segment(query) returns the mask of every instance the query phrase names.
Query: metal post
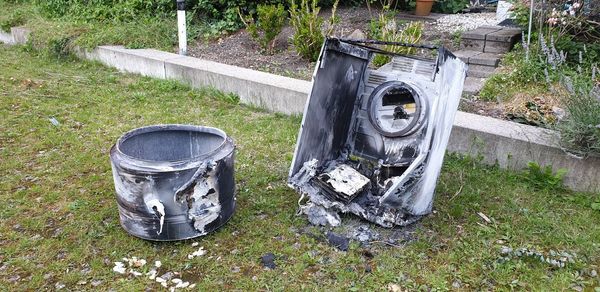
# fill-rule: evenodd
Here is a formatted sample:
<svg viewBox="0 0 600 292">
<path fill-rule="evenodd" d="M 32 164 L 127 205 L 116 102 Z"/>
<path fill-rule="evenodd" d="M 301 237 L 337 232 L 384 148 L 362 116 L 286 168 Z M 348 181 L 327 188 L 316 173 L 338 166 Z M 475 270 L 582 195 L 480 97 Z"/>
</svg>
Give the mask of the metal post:
<svg viewBox="0 0 600 292">
<path fill-rule="evenodd" d="M 533 18 L 534 0 L 530 0 L 530 12 L 529 21 L 528 34 L 527 47 L 526 56 L 526 60 L 529 60 L 530 50 L 531 43 L 532 25 Z"/>
<path fill-rule="evenodd" d="M 177 0 L 177 13 L 178 27 L 179 49 L 179 55 L 187 55 L 187 38 L 186 23 L 185 0 Z"/>
</svg>

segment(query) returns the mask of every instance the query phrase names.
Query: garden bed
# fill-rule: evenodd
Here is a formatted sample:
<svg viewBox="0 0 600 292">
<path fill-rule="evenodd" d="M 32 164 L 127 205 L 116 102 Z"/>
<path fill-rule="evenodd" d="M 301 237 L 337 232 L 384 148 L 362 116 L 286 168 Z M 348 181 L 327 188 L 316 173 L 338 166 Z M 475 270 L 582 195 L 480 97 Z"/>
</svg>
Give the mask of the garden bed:
<svg viewBox="0 0 600 292">
<path fill-rule="evenodd" d="M 229 35 L 214 39 L 201 39 L 191 44 L 188 50 L 190 56 L 223 63 L 305 80 L 310 80 L 314 67 L 314 63 L 300 57 L 294 49 L 289 40 L 293 33 L 291 26 L 286 26 L 276 39 L 275 53 L 271 55 L 262 54 L 260 48 L 244 28 Z M 396 15 L 397 23 L 415 21 L 424 22 L 422 43 L 426 44 L 443 45 L 453 51 L 459 49 L 461 32 L 481 25 L 495 24 L 495 13 L 473 13 L 458 15 L 446 15 L 438 14 L 432 17 L 419 18 L 411 14 L 400 13 Z M 347 37 L 357 30 L 361 31 L 364 36 L 368 36 L 370 20 L 378 17 L 379 10 L 372 8 L 370 12 L 367 7 L 339 7 L 336 14 L 340 21 L 335 27 L 333 35 L 337 37 Z M 325 19 L 330 18 L 331 10 L 324 10 L 321 14 Z M 458 25 L 449 25 L 454 22 Z"/>
</svg>

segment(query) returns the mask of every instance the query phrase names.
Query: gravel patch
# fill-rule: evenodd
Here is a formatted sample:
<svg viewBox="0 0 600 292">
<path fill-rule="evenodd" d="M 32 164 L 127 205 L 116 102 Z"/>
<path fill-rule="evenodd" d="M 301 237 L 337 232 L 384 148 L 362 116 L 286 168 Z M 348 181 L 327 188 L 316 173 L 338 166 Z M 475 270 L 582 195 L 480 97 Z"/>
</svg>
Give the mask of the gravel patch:
<svg viewBox="0 0 600 292">
<path fill-rule="evenodd" d="M 465 31 L 472 30 L 484 25 L 494 25 L 498 24 L 495 13 L 468 13 L 466 14 L 457 14 L 447 15 L 440 18 L 436 22 L 438 30 L 443 32 L 452 33 L 459 31 Z"/>
</svg>

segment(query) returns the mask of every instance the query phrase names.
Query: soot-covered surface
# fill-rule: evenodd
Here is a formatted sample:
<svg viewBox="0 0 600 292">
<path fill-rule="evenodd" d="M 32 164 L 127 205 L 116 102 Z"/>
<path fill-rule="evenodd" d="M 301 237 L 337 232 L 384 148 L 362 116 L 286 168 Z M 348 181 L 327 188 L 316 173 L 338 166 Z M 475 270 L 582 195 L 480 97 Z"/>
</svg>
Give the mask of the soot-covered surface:
<svg viewBox="0 0 600 292">
<path fill-rule="evenodd" d="M 160 241 L 188 239 L 204 235 L 224 225 L 233 214 L 235 207 L 234 150 L 233 141 L 222 131 L 214 128 L 188 125 L 156 125 L 133 130 L 123 135 L 112 148 L 110 154 L 121 224 L 128 233 L 141 238 Z"/>
<path fill-rule="evenodd" d="M 289 176 L 289 184 L 301 194 L 300 209 L 313 224 L 338 226 L 342 222 L 339 213 L 351 213 L 384 227 L 403 226 L 414 222 L 431 211 L 434 191 L 460 98 L 466 73 L 466 65 L 444 48 L 429 48 L 437 50 L 437 59 L 426 59 L 407 56 L 393 55 L 391 62 L 378 69 L 371 68 L 370 62 L 376 53 L 385 53 L 374 47 L 377 42 L 333 39 L 327 39 L 318 62 L 312 90 L 308 100 Z"/>
</svg>

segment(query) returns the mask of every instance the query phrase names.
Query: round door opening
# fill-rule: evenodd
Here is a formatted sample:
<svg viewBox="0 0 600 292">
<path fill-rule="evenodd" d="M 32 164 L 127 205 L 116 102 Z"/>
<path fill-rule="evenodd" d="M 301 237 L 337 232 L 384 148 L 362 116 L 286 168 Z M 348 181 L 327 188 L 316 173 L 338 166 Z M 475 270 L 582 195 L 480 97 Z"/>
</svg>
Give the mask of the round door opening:
<svg viewBox="0 0 600 292">
<path fill-rule="evenodd" d="M 424 117 L 424 105 L 418 93 L 411 86 L 399 81 L 390 81 L 382 84 L 375 89 L 371 95 L 368 102 L 370 122 L 375 128 L 379 132 L 384 136 L 393 137 L 407 136 L 415 132 L 422 125 Z"/>
</svg>

